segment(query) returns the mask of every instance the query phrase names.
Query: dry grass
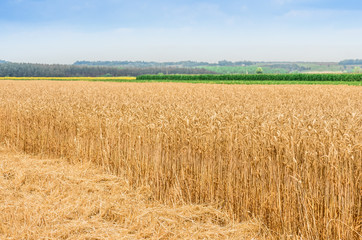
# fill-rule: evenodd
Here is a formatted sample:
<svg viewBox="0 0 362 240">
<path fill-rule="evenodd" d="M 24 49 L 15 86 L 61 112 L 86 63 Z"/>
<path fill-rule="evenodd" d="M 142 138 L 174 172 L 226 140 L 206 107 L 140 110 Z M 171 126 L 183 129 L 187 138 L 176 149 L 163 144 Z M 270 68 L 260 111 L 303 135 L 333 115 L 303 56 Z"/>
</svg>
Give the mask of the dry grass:
<svg viewBox="0 0 362 240">
<path fill-rule="evenodd" d="M 149 188 L 132 189 L 126 181 L 118 177 L 103 173 L 91 165 L 70 164 L 58 159 L 41 159 L 13 153 L 0 148 L 0 239 L 94 239 L 236 239 L 251 239 L 255 237 L 262 237 L 260 226 L 255 222 L 248 222 L 235 224 L 227 215 L 210 206 L 190 205 L 167 207 L 151 199 Z"/>
<path fill-rule="evenodd" d="M 168 84 L 105 83 L 25 82 L 2 81 L 0 85 L 0 140 L 8 145 L 29 153 L 66 158 L 71 162 L 92 162 L 126 179 L 132 188 L 146 187 L 150 192 L 150 197 L 170 205 L 210 204 L 219 208 L 241 222 L 258 218 L 271 232 L 271 237 L 286 239 L 360 239 L 361 231 L 362 108 L 360 101 L 362 94 L 361 87 L 337 86 L 243 86 Z"/>
</svg>

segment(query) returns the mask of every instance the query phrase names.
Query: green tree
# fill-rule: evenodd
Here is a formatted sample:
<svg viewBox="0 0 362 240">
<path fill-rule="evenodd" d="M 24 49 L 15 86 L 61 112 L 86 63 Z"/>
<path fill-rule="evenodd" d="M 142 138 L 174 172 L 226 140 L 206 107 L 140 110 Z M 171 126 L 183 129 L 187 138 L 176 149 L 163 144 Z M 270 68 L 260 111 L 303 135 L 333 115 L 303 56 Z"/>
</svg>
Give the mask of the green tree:
<svg viewBox="0 0 362 240">
<path fill-rule="evenodd" d="M 354 69 L 354 73 L 362 73 L 362 69 L 359 67 L 355 67 Z"/>
<path fill-rule="evenodd" d="M 263 73 L 263 69 L 260 67 L 259 66 L 256 70 L 257 75 L 258 74 L 262 74 Z"/>
<path fill-rule="evenodd" d="M 102 77 L 113 77 L 113 75 L 109 73 L 105 73 L 107 74 L 102 75 Z"/>
</svg>

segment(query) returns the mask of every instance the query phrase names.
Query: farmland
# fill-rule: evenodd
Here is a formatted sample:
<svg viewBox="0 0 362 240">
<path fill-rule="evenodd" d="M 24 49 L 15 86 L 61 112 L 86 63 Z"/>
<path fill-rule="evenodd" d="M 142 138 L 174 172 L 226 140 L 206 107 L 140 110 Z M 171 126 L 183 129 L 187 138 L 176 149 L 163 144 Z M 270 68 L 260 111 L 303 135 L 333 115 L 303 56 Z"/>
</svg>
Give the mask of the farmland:
<svg viewBox="0 0 362 240">
<path fill-rule="evenodd" d="M 114 81 L 114 82 L 126 80 L 134 80 L 137 78 L 135 77 L 131 77 L 124 76 L 120 77 L 0 77 L 0 80 L 39 80 L 58 81 Z"/>
<path fill-rule="evenodd" d="M 329 63 L 318 63 L 286 62 L 269 62 L 261 63 L 263 62 L 255 63 L 250 63 L 250 65 L 240 66 L 201 66 L 199 67 L 211 71 L 216 72 L 219 74 L 244 74 L 248 73 L 251 74 L 255 74 L 258 67 L 262 67 L 265 73 L 269 74 L 272 73 L 292 73 L 297 72 L 301 73 L 320 72 L 328 72 L 339 73 L 346 72 L 350 73 L 354 71 L 354 67 L 359 65 L 345 65 L 331 62 Z"/>
<path fill-rule="evenodd" d="M 351 85 L 362 86 L 362 74 L 234 74 L 212 75 L 203 74 L 201 75 L 142 75 L 137 77 L 136 82 L 173 82 L 196 83 L 230 84 L 252 84 L 275 85 L 291 84 L 326 85 Z"/>
<path fill-rule="evenodd" d="M 211 206 L 185 204 L 181 206 L 166 206 L 151 199 L 148 187 L 134 189 L 127 183 L 126 179 L 102 172 L 102 170 L 90 164 L 72 164 L 60 159 L 54 159 L 34 157 L 0 148 L 0 184 L 1 188 L 0 203 L 0 239 L 74 239 L 78 240 L 99 239 L 251 239 L 256 236 L 263 239 L 262 228 L 258 222 L 254 221 L 236 223 L 226 214 Z"/>
<path fill-rule="evenodd" d="M 237 74 L 211 75 L 204 74 L 200 75 L 142 75 L 137 77 L 138 80 L 177 80 L 196 80 L 203 81 L 201 80 L 210 81 L 224 80 L 243 81 L 320 81 L 318 82 L 327 81 L 362 81 L 362 74 Z"/>
<path fill-rule="evenodd" d="M 361 220 L 362 122 L 361 88 L 356 86 L 302 85 L 263 86 L 259 85 L 223 85 L 172 83 L 126 83 L 25 81 L 5 81 L 0 81 L 0 143 L 25 153 L 62 159 L 71 164 L 94 164 L 98 169 L 126 180 L 131 189 L 148 188 L 148 199 L 172 207 L 196 205 L 213 206 L 231 219 L 241 222 L 255 221 L 262 223 L 264 235 L 276 239 L 360 239 Z"/>
<path fill-rule="evenodd" d="M 150 82 L 168 82 L 191 83 L 231 84 L 238 84 L 249 85 L 254 84 L 261 85 L 259 84 L 268 85 L 288 85 L 293 84 L 306 85 L 349 85 L 362 86 L 362 74 L 238 74 L 210 75 L 206 74 L 196 75 L 184 75 L 180 74 L 174 75 L 162 75 L 141 75 L 137 77 L 121 76 L 123 77 L 0 77 L 0 80 L 40 80 L 63 81 L 91 81 L 114 82 L 135 82 L 139 83 Z"/>
</svg>

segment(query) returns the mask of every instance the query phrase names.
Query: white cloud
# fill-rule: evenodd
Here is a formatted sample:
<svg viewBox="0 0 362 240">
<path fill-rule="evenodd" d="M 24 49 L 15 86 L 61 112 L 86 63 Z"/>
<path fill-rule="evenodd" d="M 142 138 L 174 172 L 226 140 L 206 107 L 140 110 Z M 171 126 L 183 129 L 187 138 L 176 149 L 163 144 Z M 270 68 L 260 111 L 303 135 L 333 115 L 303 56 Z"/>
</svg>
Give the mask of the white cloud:
<svg viewBox="0 0 362 240">
<path fill-rule="evenodd" d="M 274 3 L 280 5 L 284 5 L 294 3 L 301 3 L 312 2 L 316 2 L 319 0 L 270 0 Z"/>
<path fill-rule="evenodd" d="M 354 13 L 351 11 L 340 10 L 320 9 L 314 9 L 302 10 L 298 10 L 294 9 L 287 12 L 283 17 L 290 18 L 309 18 L 314 17 L 321 18 L 334 17 L 342 15 L 347 15 L 345 14 Z"/>
<path fill-rule="evenodd" d="M 273 2 L 277 4 L 282 5 L 292 2 L 294 1 L 292 0 L 272 0 Z"/>
</svg>

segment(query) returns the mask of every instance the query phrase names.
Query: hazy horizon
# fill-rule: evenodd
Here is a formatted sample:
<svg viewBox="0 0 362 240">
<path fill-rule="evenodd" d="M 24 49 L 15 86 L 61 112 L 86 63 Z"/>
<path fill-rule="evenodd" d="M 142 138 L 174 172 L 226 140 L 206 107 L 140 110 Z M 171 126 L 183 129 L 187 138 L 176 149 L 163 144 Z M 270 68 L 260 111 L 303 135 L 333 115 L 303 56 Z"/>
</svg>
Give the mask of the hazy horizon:
<svg viewBox="0 0 362 240">
<path fill-rule="evenodd" d="M 90 61 L 86 59 L 78 60 L 75 61 L 70 63 L 58 63 L 36 62 L 23 62 L 9 61 L 5 59 L 0 59 L 0 62 L 3 61 L 10 63 L 23 64 L 41 64 L 58 65 L 56 64 L 63 65 L 76 65 L 77 62 L 112 62 L 142 62 L 151 63 L 151 62 L 163 64 L 163 63 L 174 62 L 187 62 L 189 61 L 202 63 L 200 62 L 205 62 L 209 64 L 217 64 L 221 61 L 228 61 L 230 60 L 226 59 L 221 59 L 217 61 L 200 61 L 188 60 L 166 61 L 153 61 L 137 60 L 131 61 L 126 59 L 120 60 L 96 60 Z M 345 60 L 361 60 L 359 59 L 341 59 L 337 61 L 261 61 L 251 61 L 249 62 L 258 63 L 314 63 L 319 64 L 338 63 Z M 247 62 L 250 60 L 246 59 L 241 60 L 231 61 L 230 62 L 236 63 L 234 62 Z M 101 66 L 99 65 L 94 65 L 97 66 Z"/>
<path fill-rule="evenodd" d="M 72 64 L 76 61 L 154 61 L 158 62 L 175 61 L 195 61 L 216 62 L 221 60 L 236 61 L 269 61 L 338 62 L 345 59 L 362 59 L 362 1 L 354 0 L 339 1 L 335 0 L 299 0 L 215 1 L 182 0 L 170 1 L 161 0 L 147 1 L 105 0 L 101 1 L 93 0 L 2 0 L 0 4 L 0 59 L 13 62 Z"/>
</svg>

